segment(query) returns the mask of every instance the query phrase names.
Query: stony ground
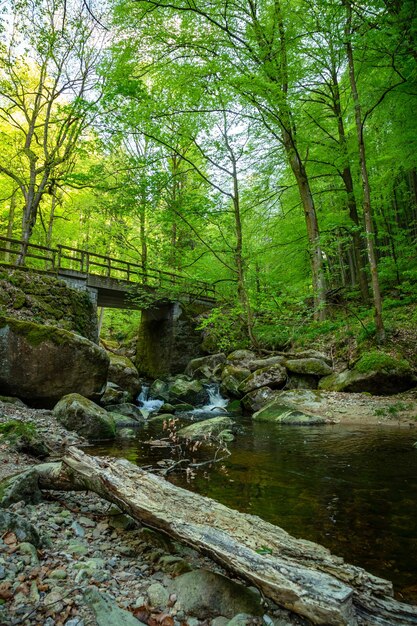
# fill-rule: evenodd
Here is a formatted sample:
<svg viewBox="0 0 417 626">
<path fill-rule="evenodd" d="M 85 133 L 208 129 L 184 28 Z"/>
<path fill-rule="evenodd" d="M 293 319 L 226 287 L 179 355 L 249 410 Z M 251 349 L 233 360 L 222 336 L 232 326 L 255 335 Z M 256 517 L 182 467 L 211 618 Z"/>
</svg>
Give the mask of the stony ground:
<svg viewBox="0 0 417 626">
<path fill-rule="evenodd" d="M 0 626 L 138 626 L 142 623 L 151 626 L 236 626 L 263 624 L 267 626 L 308 626 L 307 622 L 263 600 L 255 590 L 249 591 L 255 599 L 257 617 L 248 614 L 246 596 L 248 589 L 241 584 L 236 598 L 232 600 L 227 579 L 220 579 L 223 589 L 210 599 L 206 578 L 207 570 L 224 574 L 216 564 L 191 549 L 170 541 L 160 533 L 144 528 L 92 493 L 45 493 L 44 501 L 36 505 L 17 502 L 7 510 L 30 522 L 42 536 L 41 545 L 37 547 L 26 538 L 18 537 L 14 531 L 5 531 L 0 538 Z M 59 458 L 67 445 L 84 443 L 80 438 L 65 431 L 48 411 L 40 411 L 0 402 L 0 422 L 13 418 L 28 422 L 36 419 L 38 430 L 47 441 L 52 457 Z M 4 440 L 0 446 L 0 476 L 4 477 L 20 471 L 38 461 L 27 454 L 16 452 Z M 190 570 L 200 598 L 197 602 L 175 586 Z M 184 578 L 185 587 L 190 586 Z"/>
</svg>

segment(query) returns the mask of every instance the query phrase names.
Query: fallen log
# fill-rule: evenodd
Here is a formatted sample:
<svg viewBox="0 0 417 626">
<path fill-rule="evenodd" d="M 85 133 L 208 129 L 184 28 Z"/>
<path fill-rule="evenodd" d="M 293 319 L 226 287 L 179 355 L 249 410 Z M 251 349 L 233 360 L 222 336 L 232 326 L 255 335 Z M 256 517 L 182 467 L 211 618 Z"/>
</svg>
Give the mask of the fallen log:
<svg viewBox="0 0 417 626">
<path fill-rule="evenodd" d="M 282 529 L 266 522 L 257 517 L 232 510 L 210 499 L 177 487 L 158 476 L 148 473 L 125 460 L 92 457 L 76 448 L 69 448 L 61 462 L 35 466 L 31 471 L 40 489 L 55 490 L 90 490 L 112 502 L 141 523 L 164 532 L 170 536 L 208 555 L 228 570 L 254 585 L 277 604 L 305 617 L 315 624 L 334 626 L 398 626 L 417 625 L 417 607 L 403 604 L 393 599 L 392 584 L 367 572 L 361 568 L 346 563 L 318 544 L 294 538 Z"/>
</svg>

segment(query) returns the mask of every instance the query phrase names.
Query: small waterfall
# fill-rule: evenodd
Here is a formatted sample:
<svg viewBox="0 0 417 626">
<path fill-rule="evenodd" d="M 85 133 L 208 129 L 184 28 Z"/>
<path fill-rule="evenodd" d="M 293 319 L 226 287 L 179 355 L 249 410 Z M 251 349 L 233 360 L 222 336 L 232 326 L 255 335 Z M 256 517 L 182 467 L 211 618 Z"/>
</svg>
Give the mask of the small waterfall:
<svg viewBox="0 0 417 626">
<path fill-rule="evenodd" d="M 140 407 L 146 410 L 151 413 L 158 411 L 160 407 L 164 404 L 164 400 L 152 399 L 148 399 L 149 390 L 149 386 L 143 386 L 141 391 L 137 398 L 137 401 Z"/>
<path fill-rule="evenodd" d="M 219 386 L 217 383 L 213 383 L 209 385 L 208 384 L 207 389 L 209 399 L 207 404 L 194 410 L 192 414 L 199 414 L 204 413 L 210 416 L 221 414 L 226 412 L 226 408 L 229 400 L 222 397 L 220 393 Z"/>
</svg>

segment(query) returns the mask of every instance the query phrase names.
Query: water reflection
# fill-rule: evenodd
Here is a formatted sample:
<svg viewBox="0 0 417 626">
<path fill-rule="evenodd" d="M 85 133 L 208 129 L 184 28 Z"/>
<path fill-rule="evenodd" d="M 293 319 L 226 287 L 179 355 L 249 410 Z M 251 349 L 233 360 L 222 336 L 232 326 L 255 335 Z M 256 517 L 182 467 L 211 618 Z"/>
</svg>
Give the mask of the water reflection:
<svg viewBox="0 0 417 626">
<path fill-rule="evenodd" d="M 393 581 L 397 589 L 417 584 L 417 451 L 412 445 L 417 438 L 414 431 L 384 427 L 297 427 L 257 424 L 247 421 L 231 446 L 231 455 L 224 463 L 224 467 L 214 466 L 207 478 L 200 474 L 188 485 L 182 475 L 171 478 L 175 483 L 211 497 L 233 508 L 254 514 L 282 527 L 292 534 L 321 543 L 348 560 Z M 143 442 L 151 435 L 140 434 L 136 442 L 129 441 L 125 446 L 95 448 L 93 452 L 124 457 L 140 465 L 152 463 L 166 455 L 166 451 L 152 449 Z"/>
</svg>

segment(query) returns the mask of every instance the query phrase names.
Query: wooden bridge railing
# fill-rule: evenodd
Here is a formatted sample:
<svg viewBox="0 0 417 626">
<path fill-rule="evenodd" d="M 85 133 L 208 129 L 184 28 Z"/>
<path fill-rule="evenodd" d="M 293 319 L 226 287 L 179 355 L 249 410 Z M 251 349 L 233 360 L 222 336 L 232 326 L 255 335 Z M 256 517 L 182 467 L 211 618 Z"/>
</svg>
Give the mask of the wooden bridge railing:
<svg viewBox="0 0 417 626">
<path fill-rule="evenodd" d="M 207 282 L 191 279 L 182 275 L 147 267 L 145 272 L 142 265 L 109 256 L 102 255 L 85 250 L 62 245 L 58 245 L 54 248 L 29 243 L 26 250 L 24 267 L 41 271 L 48 271 L 58 273 L 64 270 L 75 271 L 85 275 L 102 276 L 112 279 L 123 280 L 132 283 L 139 283 L 152 289 L 161 289 L 167 292 L 172 291 L 179 295 L 187 295 L 195 298 L 214 299 L 215 295 L 214 286 Z M 25 245 L 23 241 L 0 236 L 0 256 L 5 264 L 16 266 Z"/>
</svg>

